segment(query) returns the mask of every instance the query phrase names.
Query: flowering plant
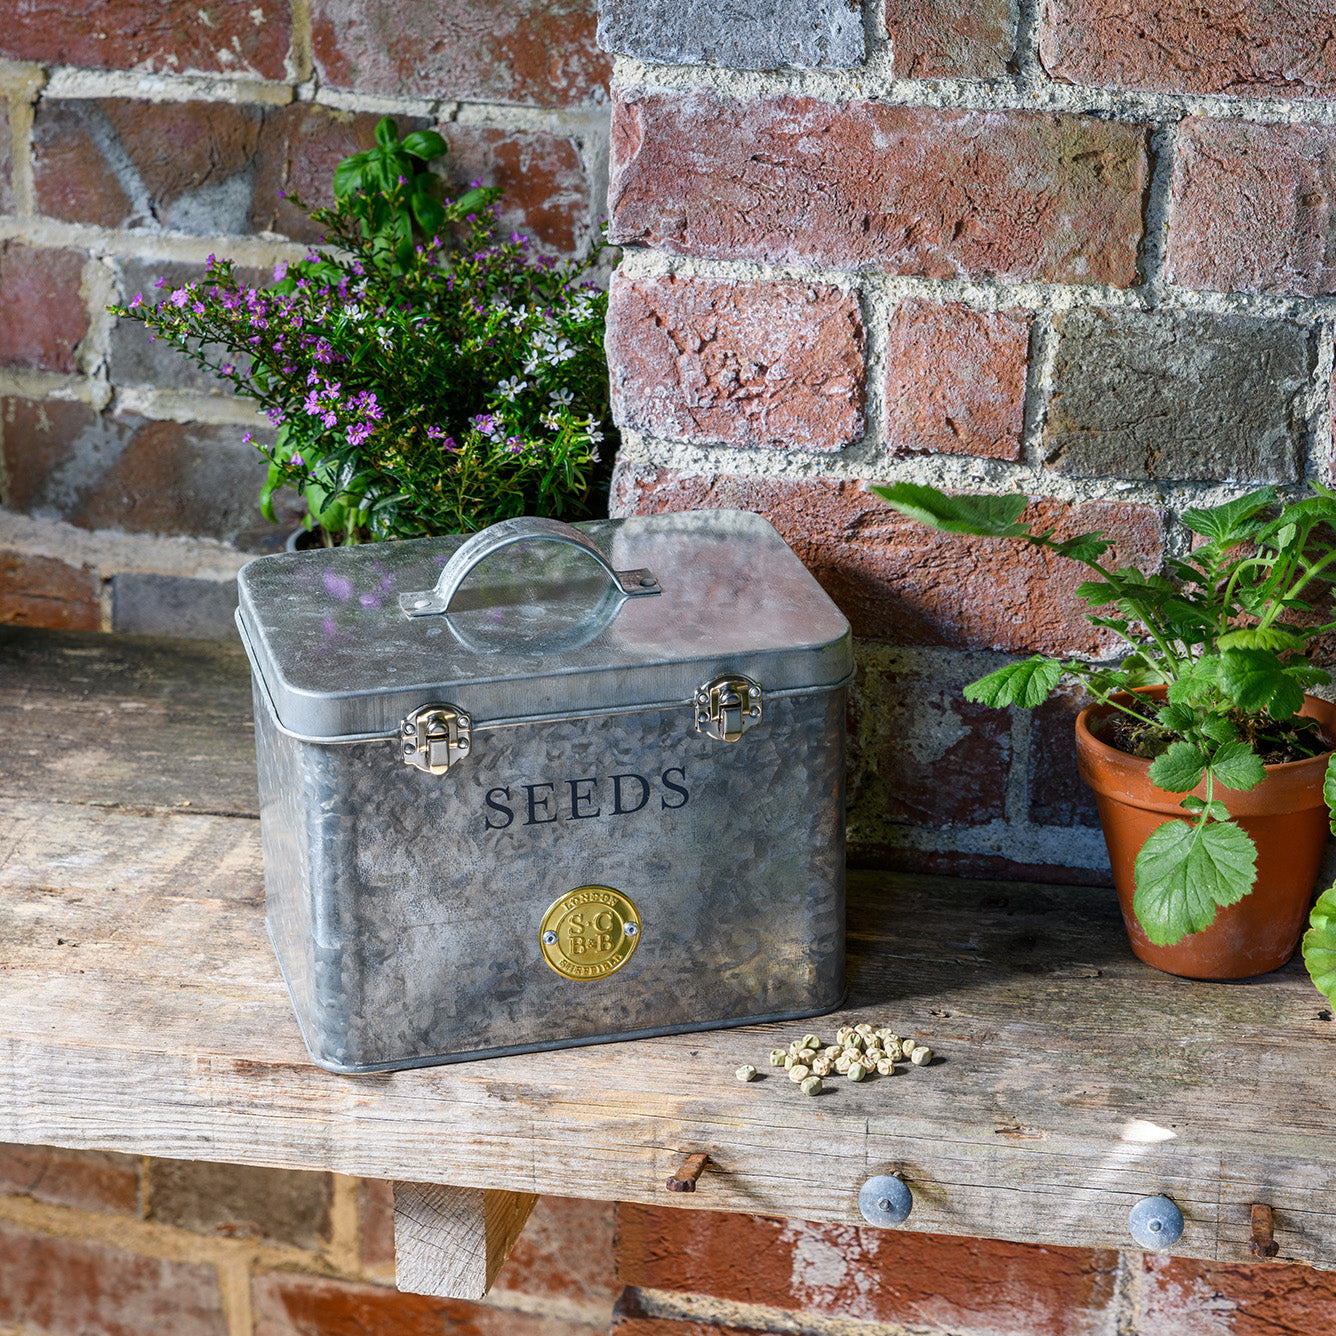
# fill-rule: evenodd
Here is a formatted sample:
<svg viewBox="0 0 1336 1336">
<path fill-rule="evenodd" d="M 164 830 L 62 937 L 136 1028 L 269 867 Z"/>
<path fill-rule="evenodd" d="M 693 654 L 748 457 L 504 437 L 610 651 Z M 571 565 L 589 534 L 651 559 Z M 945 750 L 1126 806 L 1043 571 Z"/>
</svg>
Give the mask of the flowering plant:
<svg viewBox="0 0 1336 1336">
<path fill-rule="evenodd" d="M 499 234 L 496 189 L 474 188 L 455 200 L 436 200 L 427 163 L 447 150 L 439 134 L 418 131 L 401 140 L 388 118 L 378 125 L 376 148 L 345 160 L 335 172 L 335 205 L 307 212 L 326 229 L 323 247 L 293 265 L 277 264 L 272 286 L 253 288 L 237 277 L 231 260 L 211 258 L 202 280 L 174 289 L 155 306 L 138 297 L 113 312 L 140 323 L 258 403 L 278 430 L 272 448 L 257 444 L 270 463 L 260 507 L 272 521 L 274 491 L 292 485 L 307 501 L 307 527 L 319 527 L 327 544 L 472 530 L 522 513 L 576 519 L 594 512 L 597 486 L 607 475 L 598 446 L 612 429 L 603 341 L 607 294 L 583 278 L 595 260 L 557 262 L 531 253 L 526 237 Z"/>
</svg>

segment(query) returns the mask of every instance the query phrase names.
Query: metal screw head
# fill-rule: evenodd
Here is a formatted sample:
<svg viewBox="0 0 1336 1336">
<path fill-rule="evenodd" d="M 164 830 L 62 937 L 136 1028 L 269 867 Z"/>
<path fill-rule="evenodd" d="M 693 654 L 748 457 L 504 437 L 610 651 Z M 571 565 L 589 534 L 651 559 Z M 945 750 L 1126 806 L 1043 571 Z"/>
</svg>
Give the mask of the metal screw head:
<svg viewBox="0 0 1336 1336">
<path fill-rule="evenodd" d="M 1135 1204 L 1129 1213 L 1128 1221 L 1129 1229 L 1136 1243 L 1145 1250 L 1161 1251 L 1171 1247 L 1181 1238 L 1184 1228 L 1184 1218 L 1180 1209 L 1171 1199 L 1163 1196 L 1142 1198 Z"/>
<path fill-rule="evenodd" d="M 414 744 L 410 742 L 405 742 L 403 749 L 405 755 L 412 755 L 416 749 Z"/>
<path fill-rule="evenodd" d="M 635 937 L 638 933 L 638 926 L 634 923 L 629 922 L 624 925 L 623 931 L 627 937 Z"/>
<path fill-rule="evenodd" d="M 892 1227 L 901 1224 L 911 1213 L 913 1202 L 912 1194 L 908 1186 L 899 1178 L 893 1175 L 877 1175 L 867 1180 L 859 1191 L 859 1208 L 865 1219 L 871 1224 L 886 1227 Z"/>
<path fill-rule="evenodd" d="M 558 941 L 558 936 L 555 931 L 547 930 L 542 935 L 542 940 L 547 946 L 556 945 Z"/>
</svg>

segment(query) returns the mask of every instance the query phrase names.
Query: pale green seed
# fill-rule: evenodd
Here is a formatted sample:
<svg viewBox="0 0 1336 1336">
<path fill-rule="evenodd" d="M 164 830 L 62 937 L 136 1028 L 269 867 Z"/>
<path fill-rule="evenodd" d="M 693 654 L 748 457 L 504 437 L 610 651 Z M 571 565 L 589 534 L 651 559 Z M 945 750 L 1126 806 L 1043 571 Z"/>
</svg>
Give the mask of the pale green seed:
<svg viewBox="0 0 1336 1336">
<path fill-rule="evenodd" d="M 855 1062 L 850 1065 L 846 1074 L 849 1080 L 859 1082 L 863 1080 L 867 1074 L 867 1068 L 860 1062 Z"/>
<path fill-rule="evenodd" d="M 758 1074 L 756 1068 L 749 1064 L 745 1064 L 736 1068 L 735 1075 L 739 1081 L 746 1082 L 754 1080 Z"/>
<path fill-rule="evenodd" d="M 927 1065 L 931 1062 L 933 1055 L 933 1051 L 928 1046 L 918 1046 L 910 1056 L 910 1060 L 916 1065 L 921 1066 Z"/>
<path fill-rule="evenodd" d="M 782 1049 L 772 1049 L 769 1056 L 770 1066 L 781 1067 L 785 1065 L 786 1052 Z"/>
<path fill-rule="evenodd" d="M 823 1083 L 821 1077 L 815 1074 L 807 1076 L 801 1083 L 800 1088 L 804 1094 L 811 1096 L 820 1093 L 823 1088 Z"/>
</svg>

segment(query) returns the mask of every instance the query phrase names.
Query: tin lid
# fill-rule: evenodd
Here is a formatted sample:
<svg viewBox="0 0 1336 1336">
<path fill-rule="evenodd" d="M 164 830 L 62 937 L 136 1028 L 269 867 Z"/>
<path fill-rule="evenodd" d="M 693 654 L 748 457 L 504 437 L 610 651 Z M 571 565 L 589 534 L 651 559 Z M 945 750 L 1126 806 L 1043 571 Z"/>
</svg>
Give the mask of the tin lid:
<svg viewBox="0 0 1336 1336">
<path fill-rule="evenodd" d="M 768 521 L 747 511 L 702 511 L 564 525 L 538 520 L 510 520 L 467 539 L 456 536 L 302 552 L 256 559 L 240 571 L 237 619 L 255 670 L 285 730 L 305 739 L 330 741 L 393 735 L 405 715 L 426 703 L 448 703 L 470 714 L 474 727 L 687 704 L 701 684 L 726 673 L 751 677 L 770 694 L 834 686 L 852 671 L 851 630 L 840 612 Z M 447 600 L 448 613 L 428 605 Z"/>
</svg>

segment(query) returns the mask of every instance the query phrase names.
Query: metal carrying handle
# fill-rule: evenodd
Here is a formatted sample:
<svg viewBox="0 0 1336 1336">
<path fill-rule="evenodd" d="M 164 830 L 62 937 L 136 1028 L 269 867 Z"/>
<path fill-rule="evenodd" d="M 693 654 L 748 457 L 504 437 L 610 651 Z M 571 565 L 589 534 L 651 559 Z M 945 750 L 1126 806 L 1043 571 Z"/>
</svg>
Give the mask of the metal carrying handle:
<svg viewBox="0 0 1336 1336">
<path fill-rule="evenodd" d="M 410 618 L 445 614 L 459 589 L 474 567 L 503 548 L 519 542 L 540 539 L 577 548 L 597 562 L 625 597 L 656 595 L 662 591 L 653 573 L 644 569 L 620 571 L 615 569 L 600 549 L 580 530 L 563 522 L 547 518 L 518 517 L 497 523 L 469 537 L 455 552 L 442 570 L 435 589 L 401 594 L 399 600 L 401 610 Z"/>
</svg>

